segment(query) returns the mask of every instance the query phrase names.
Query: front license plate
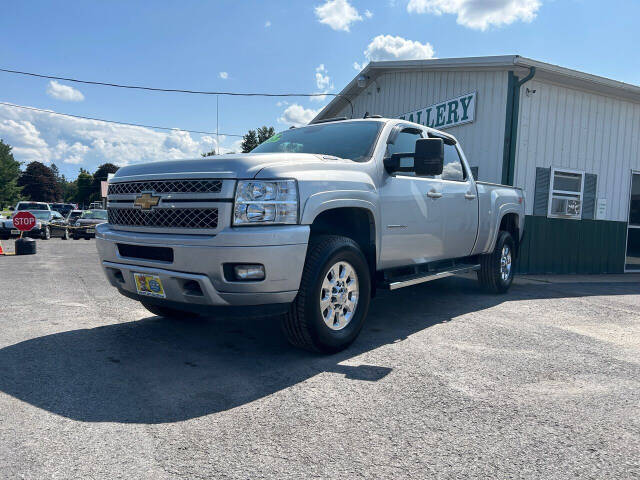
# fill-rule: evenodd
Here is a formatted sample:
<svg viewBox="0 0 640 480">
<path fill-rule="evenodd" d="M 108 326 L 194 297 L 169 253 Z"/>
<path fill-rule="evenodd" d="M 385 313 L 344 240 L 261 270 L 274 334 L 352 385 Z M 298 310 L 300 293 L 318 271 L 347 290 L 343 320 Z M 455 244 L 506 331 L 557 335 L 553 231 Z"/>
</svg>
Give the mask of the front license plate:
<svg viewBox="0 0 640 480">
<path fill-rule="evenodd" d="M 87 228 L 86 233 L 90 233 L 91 234 L 95 233 L 95 229 L 88 229 Z"/>
<path fill-rule="evenodd" d="M 12 235 L 19 235 L 20 233 L 20 231 L 16 229 L 12 229 L 11 232 Z"/>
<path fill-rule="evenodd" d="M 166 298 L 163 286 L 159 276 L 155 275 L 138 273 L 134 273 L 134 277 L 138 294 L 153 297 Z"/>
</svg>

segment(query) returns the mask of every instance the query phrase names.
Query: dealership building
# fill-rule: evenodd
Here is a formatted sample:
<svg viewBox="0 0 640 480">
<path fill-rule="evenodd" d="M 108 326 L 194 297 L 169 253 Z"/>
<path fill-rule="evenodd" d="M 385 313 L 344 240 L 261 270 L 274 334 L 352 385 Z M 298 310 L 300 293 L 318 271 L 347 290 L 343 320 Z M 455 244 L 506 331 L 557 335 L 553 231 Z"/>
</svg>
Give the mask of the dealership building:
<svg viewBox="0 0 640 480">
<path fill-rule="evenodd" d="M 371 62 L 313 120 L 337 117 L 360 118 L 367 114 L 404 119 L 447 131 L 458 139 L 478 180 L 518 186 L 525 190 L 526 206 L 525 233 L 518 268 L 522 273 L 616 273 L 640 271 L 640 87 L 518 56 L 487 57 Z"/>
</svg>

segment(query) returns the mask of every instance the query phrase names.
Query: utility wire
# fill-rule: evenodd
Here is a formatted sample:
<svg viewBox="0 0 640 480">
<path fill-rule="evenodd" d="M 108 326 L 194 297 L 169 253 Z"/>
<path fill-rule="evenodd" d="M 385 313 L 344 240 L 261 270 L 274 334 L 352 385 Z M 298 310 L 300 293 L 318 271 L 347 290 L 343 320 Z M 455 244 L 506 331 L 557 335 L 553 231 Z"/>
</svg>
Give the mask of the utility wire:
<svg viewBox="0 0 640 480">
<path fill-rule="evenodd" d="M 208 91 L 204 91 L 183 89 L 173 89 L 134 85 L 119 84 L 106 82 L 93 81 L 35 73 L 0 68 L 0 72 L 15 74 L 34 77 L 58 80 L 78 83 L 91 85 L 106 86 L 120 88 L 162 92 L 209 95 L 239 96 L 252 97 L 316 97 L 327 96 L 340 97 L 346 100 L 350 104 L 352 116 L 353 118 L 353 105 L 347 96 L 337 93 L 271 93 L 249 92 Z"/>
<path fill-rule="evenodd" d="M 55 115 L 75 118 L 102 122 L 115 124 L 148 128 L 155 129 L 165 130 L 169 131 L 174 130 L 183 131 L 191 133 L 202 134 L 216 135 L 216 132 L 212 132 L 191 130 L 174 127 L 167 127 L 141 124 L 104 119 L 58 112 L 38 108 L 19 105 L 0 101 L 0 105 L 40 112 Z M 238 137 L 242 139 L 243 135 L 220 133 L 218 134 L 229 137 Z"/>
</svg>

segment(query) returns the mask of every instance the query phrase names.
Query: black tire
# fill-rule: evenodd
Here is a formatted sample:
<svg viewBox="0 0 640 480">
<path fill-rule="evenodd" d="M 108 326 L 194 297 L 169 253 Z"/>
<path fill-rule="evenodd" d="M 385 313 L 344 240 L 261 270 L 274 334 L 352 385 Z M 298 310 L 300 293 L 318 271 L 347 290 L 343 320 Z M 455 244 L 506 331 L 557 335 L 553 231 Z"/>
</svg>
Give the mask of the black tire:
<svg viewBox="0 0 640 480">
<path fill-rule="evenodd" d="M 72 236 L 73 240 L 79 240 L 79 237 L 75 235 Z"/>
<path fill-rule="evenodd" d="M 311 351 L 325 353 L 334 353 L 345 349 L 355 340 L 363 326 L 367 315 L 371 296 L 371 277 L 367 262 L 359 246 L 349 238 L 337 236 L 321 236 L 316 238 L 312 238 L 308 249 L 298 294 L 287 313 L 283 316 L 281 325 L 286 338 L 294 346 Z M 320 296 L 323 282 L 331 267 L 340 261 L 347 262 L 354 270 L 357 276 L 359 289 L 357 303 L 351 320 L 341 330 L 333 330 L 326 324 L 320 310 Z"/>
<path fill-rule="evenodd" d="M 69 230 L 65 228 L 64 231 L 63 235 L 61 237 L 62 240 L 69 240 Z"/>
<path fill-rule="evenodd" d="M 51 236 L 51 231 L 49 226 L 45 226 L 44 230 L 41 236 L 41 239 L 44 240 L 50 240 Z"/>
<path fill-rule="evenodd" d="M 193 312 L 184 311 L 167 307 L 162 306 L 142 301 L 142 305 L 150 312 L 157 316 L 174 319 L 188 319 L 197 318 L 199 315 Z"/>
<path fill-rule="evenodd" d="M 513 282 L 515 263 L 515 243 L 510 233 L 505 231 L 500 231 L 496 243 L 494 250 L 491 254 L 480 255 L 480 263 L 481 267 L 477 274 L 480 283 L 485 290 L 492 293 L 503 293 L 507 292 Z M 502 252 L 505 247 L 509 249 L 511 262 L 508 275 L 505 280 L 502 275 Z"/>
<path fill-rule="evenodd" d="M 89 236 L 85 236 L 84 238 L 85 240 L 89 240 L 92 238 Z"/>
</svg>

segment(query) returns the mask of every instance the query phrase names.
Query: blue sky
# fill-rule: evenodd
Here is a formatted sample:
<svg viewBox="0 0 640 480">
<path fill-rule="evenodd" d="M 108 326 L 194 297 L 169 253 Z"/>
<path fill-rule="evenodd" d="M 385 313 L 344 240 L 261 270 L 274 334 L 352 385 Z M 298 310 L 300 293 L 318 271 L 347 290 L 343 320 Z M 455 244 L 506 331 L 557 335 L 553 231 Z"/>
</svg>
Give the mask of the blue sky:
<svg viewBox="0 0 640 480">
<path fill-rule="evenodd" d="M 280 92 L 337 92 L 357 74 L 354 63 L 366 64 L 367 60 L 516 54 L 640 85 L 640 59 L 636 21 L 640 16 L 640 1 L 515 0 L 440 0 L 190 1 L 84 1 L 44 2 L 26 0 L 5 3 L 0 21 L 0 67 L 98 81 L 201 90 Z M 56 164 L 67 177 L 75 178 L 80 167 L 92 170 L 105 161 L 123 164 L 167 158 L 192 157 L 216 145 L 213 136 L 100 124 L 0 106 L 0 138 L 13 145 L 16 159 L 26 162 L 37 160 Z M 0 73 L 0 101 L 74 114 L 131 122 L 208 131 L 216 129 L 216 97 L 131 91 L 37 79 Z M 265 124 L 281 129 L 307 120 L 327 102 L 302 98 L 291 99 L 220 97 L 220 131 L 238 135 Z M 238 150 L 237 138 L 222 136 L 222 151 Z"/>
</svg>

